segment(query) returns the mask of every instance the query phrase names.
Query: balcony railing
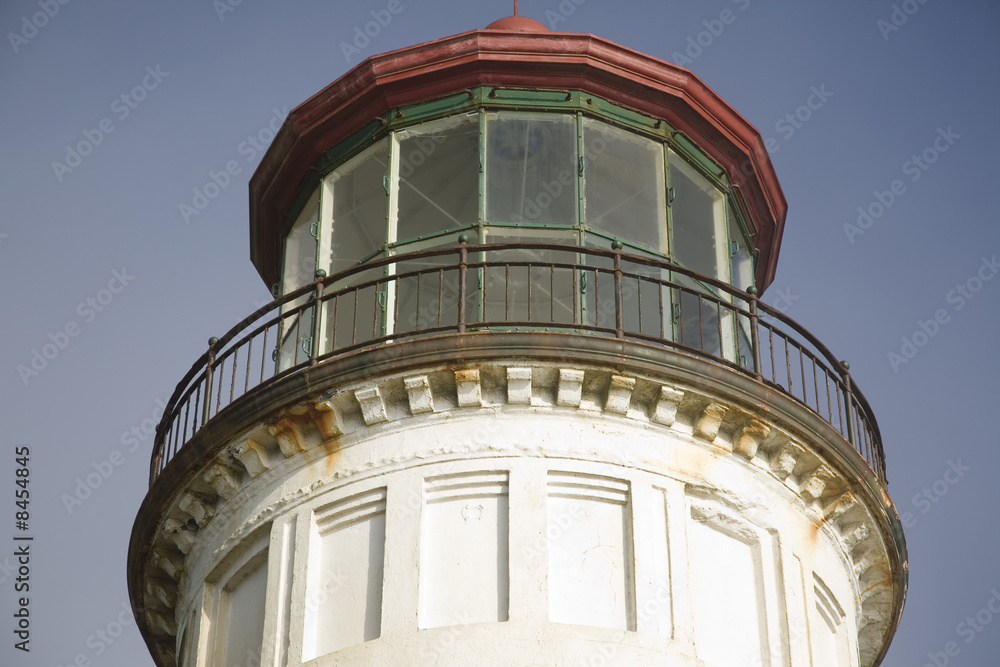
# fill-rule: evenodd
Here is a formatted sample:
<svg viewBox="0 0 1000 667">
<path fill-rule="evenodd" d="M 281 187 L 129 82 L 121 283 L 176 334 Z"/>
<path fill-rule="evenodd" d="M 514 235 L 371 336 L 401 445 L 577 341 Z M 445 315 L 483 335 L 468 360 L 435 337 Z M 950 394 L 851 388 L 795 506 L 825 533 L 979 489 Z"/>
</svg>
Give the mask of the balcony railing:
<svg viewBox="0 0 1000 667">
<path fill-rule="evenodd" d="M 847 364 L 839 361 L 815 337 L 791 319 L 760 301 L 753 289 L 748 293 L 661 259 L 625 253 L 617 242 L 611 250 L 547 243 L 513 243 L 469 245 L 463 236 L 458 245 L 397 255 L 362 264 L 333 276 L 319 275 L 315 281 L 259 309 L 220 338 L 215 338 L 174 390 L 157 430 L 151 464 L 150 483 L 201 428 L 242 395 L 345 353 L 438 334 L 512 330 L 576 332 L 666 347 L 716 362 L 792 397 L 834 427 L 860 454 L 880 480 L 885 481 L 884 455 L 878 427 L 868 402 L 852 382 Z"/>
</svg>

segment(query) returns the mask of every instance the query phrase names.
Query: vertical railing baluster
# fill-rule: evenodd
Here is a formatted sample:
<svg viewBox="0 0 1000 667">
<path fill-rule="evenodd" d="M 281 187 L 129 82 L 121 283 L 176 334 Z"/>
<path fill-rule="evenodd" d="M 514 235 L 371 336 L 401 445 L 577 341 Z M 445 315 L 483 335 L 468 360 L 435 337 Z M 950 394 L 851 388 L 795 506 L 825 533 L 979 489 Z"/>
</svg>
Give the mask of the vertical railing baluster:
<svg viewBox="0 0 1000 667">
<path fill-rule="evenodd" d="M 420 321 L 421 317 L 420 310 L 421 282 L 422 273 L 418 272 L 416 275 L 416 288 L 415 311 L 415 315 L 414 330 L 421 330 Z M 398 303 L 399 287 L 399 281 L 397 277 L 396 284 L 397 301 Z"/>
<path fill-rule="evenodd" d="M 770 377 L 772 382 L 779 384 L 777 381 L 775 356 L 774 353 L 774 329 L 768 326 L 769 351 L 770 353 L 770 362 L 772 373 Z"/>
<path fill-rule="evenodd" d="M 848 428 L 848 441 L 856 447 L 855 428 L 853 417 L 853 391 L 851 378 L 849 370 L 851 365 L 846 361 L 841 361 L 841 366 L 844 385 L 845 399 L 845 406 Z"/>
<path fill-rule="evenodd" d="M 658 305 L 659 327 L 659 337 L 662 341 L 666 339 L 666 334 L 664 324 L 664 314 L 663 295 L 664 285 L 661 281 L 656 282 L 658 294 Z"/>
<path fill-rule="evenodd" d="M 211 394 L 215 356 L 215 347 L 219 339 L 215 337 L 211 337 L 208 342 L 209 346 L 207 360 L 205 384 L 206 388 L 204 400 L 201 424 L 203 426 L 209 419 L 211 400 Z"/>
<path fill-rule="evenodd" d="M 463 233 L 459 238 L 460 247 L 459 250 L 459 282 L 458 325 L 458 333 L 465 333 L 466 329 L 466 316 L 465 299 L 467 283 L 468 255 L 468 243 L 469 237 Z M 484 279 L 483 294 L 485 295 L 485 281 Z"/>
<path fill-rule="evenodd" d="M 321 269 L 317 269 L 315 276 L 314 319 L 313 326 L 312 339 L 310 349 L 310 366 L 315 366 L 318 362 L 319 351 L 322 332 L 322 323 L 321 310 L 323 306 L 322 302 L 327 274 L 325 270 Z"/>
<path fill-rule="evenodd" d="M 593 325 L 596 327 L 601 327 L 601 304 L 599 294 L 600 277 L 601 273 L 599 268 L 595 267 L 593 272 L 594 292 L 594 321 Z"/>
<path fill-rule="evenodd" d="M 378 337 L 379 327 L 379 310 L 385 306 L 382 302 L 382 298 L 388 291 L 388 280 L 383 283 L 376 282 L 374 286 L 375 287 L 373 295 L 374 297 L 372 327 L 372 332 L 370 340 Z M 386 291 L 385 294 L 380 290 L 383 285 Z M 398 285 L 398 279 L 396 279 Z"/>
<path fill-rule="evenodd" d="M 190 415 L 191 404 L 190 397 L 185 401 L 184 420 L 184 425 L 181 433 L 182 439 L 182 445 L 189 439 L 188 430 L 188 423 Z M 196 388 L 196 402 L 200 396 L 200 383 Z M 174 454 L 176 454 L 175 450 Z"/>
<path fill-rule="evenodd" d="M 845 426 L 843 406 L 841 402 L 842 400 L 840 392 L 836 390 L 836 388 L 832 393 L 836 395 L 838 410 L 838 418 L 839 430 L 841 434 L 844 434 Z M 833 378 L 835 388 L 837 387 L 837 382 L 836 378 Z M 828 381 L 830 379 L 828 374 Z M 829 388 L 827 392 L 830 392 Z"/>
<path fill-rule="evenodd" d="M 333 321 L 331 332 L 331 352 L 336 351 L 336 346 L 338 330 L 339 314 L 339 307 L 340 295 L 335 292 L 333 299 L 333 313 L 332 317 Z"/>
<path fill-rule="evenodd" d="M 677 331 L 679 334 L 679 341 L 682 345 L 686 345 L 686 338 L 684 319 L 683 297 L 684 291 L 679 285 L 672 288 L 672 295 L 671 306 L 672 310 L 676 305 L 677 313 Z M 673 302 L 674 292 L 676 292 L 676 304 Z M 671 316 L 673 321 L 673 310 Z"/>
<path fill-rule="evenodd" d="M 509 276 L 510 272 L 510 267 L 509 263 L 504 263 L 504 288 L 505 300 L 504 317 L 503 319 L 505 322 L 510 320 L 510 316 L 509 312 L 510 308 L 510 280 Z"/>
<path fill-rule="evenodd" d="M 828 420 L 831 425 L 833 423 L 832 414 L 832 403 L 830 387 L 830 377 L 828 371 L 824 368 L 825 385 L 825 389 L 827 394 L 828 414 Z M 816 363 L 814 360 L 814 368 Z"/>
<path fill-rule="evenodd" d="M 438 271 L 439 283 L 439 288 L 437 308 L 437 327 L 442 326 L 442 321 L 444 306 L 443 300 L 444 282 L 444 269 L 440 267 Z"/>
<path fill-rule="evenodd" d="M 553 262 L 550 266 L 550 317 L 549 322 L 553 324 L 555 320 L 554 313 L 555 292 L 554 275 L 555 267 Z"/>
<path fill-rule="evenodd" d="M 716 314 L 717 330 L 719 349 L 719 360 L 725 360 L 725 352 L 723 331 L 722 324 L 723 315 L 721 311 L 723 307 L 721 301 L 716 301 Z"/>
<path fill-rule="evenodd" d="M 639 334 L 643 333 L 642 326 L 643 319 L 642 316 L 642 304 L 641 297 L 642 293 L 641 282 L 641 277 L 636 276 L 637 294 L 637 308 L 638 330 Z"/>
<path fill-rule="evenodd" d="M 261 371 L 259 384 L 264 382 L 265 371 L 267 360 L 267 343 L 270 327 L 266 327 L 264 330 L 264 334 L 262 342 L 261 359 Z"/>
<path fill-rule="evenodd" d="M 698 304 L 698 324 L 700 341 L 699 348 L 702 352 L 706 352 L 705 339 L 703 305 L 702 306 L 703 300 L 699 293 L 695 292 Z"/>
<path fill-rule="evenodd" d="M 254 337 L 252 337 L 248 341 L 247 352 L 246 371 L 245 376 L 244 395 L 249 389 L 249 381 L 251 364 L 252 360 L 253 344 Z"/>
<path fill-rule="evenodd" d="M 387 320 L 386 330 L 396 332 L 400 332 L 400 319 L 399 315 L 400 299 L 399 297 L 400 291 L 399 279 L 397 278 L 394 285 L 394 291 L 395 297 L 393 300 L 393 310 L 391 320 L 391 327 L 388 326 L 388 315 L 386 316 Z M 420 314 L 418 310 L 414 319 L 414 328 L 416 329 L 419 325 L 419 320 Z"/>
<path fill-rule="evenodd" d="M 614 252 L 614 274 L 615 296 L 616 336 L 620 340 L 624 338 L 624 310 L 622 286 L 622 275 L 621 252 L 623 245 L 622 241 L 617 240 L 612 243 L 612 248 Z"/>
<path fill-rule="evenodd" d="M 178 448 L 178 441 L 182 434 L 180 430 L 180 409 L 175 407 L 176 413 L 173 422 L 172 428 L 173 442 L 169 450 L 169 455 L 168 460 L 175 454 Z M 165 461 L 163 465 L 165 465 Z"/>
<path fill-rule="evenodd" d="M 532 321 L 532 265 L 529 263 L 525 266 L 527 274 L 527 285 L 528 289 L 527 294 L 527 321 Z"/>
<path fill-rule="evenodd" d="M 232 367 L 230 393 L 229 403 L 232 403 L 234 399 L 235 385 L 236 376 L 238 361 L 238 356 L 239 348 L 238 346 L 233 349 L 232 362 Z M 216 411 L 217 415 L 221 407 L 220 408 L 221 395 L 221 384 L 222 378 L 220 374 L 220 390 L 218 393 Z"/>
</svg>

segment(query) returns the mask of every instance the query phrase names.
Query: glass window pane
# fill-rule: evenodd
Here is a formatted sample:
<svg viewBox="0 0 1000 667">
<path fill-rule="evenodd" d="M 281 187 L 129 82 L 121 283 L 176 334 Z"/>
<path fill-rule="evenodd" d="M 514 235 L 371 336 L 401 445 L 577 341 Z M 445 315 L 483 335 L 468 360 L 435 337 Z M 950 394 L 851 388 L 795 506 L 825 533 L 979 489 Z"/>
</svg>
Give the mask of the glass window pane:
<svg viewBox="0 0 1000 667">
<path fill-rule="evenodd" d="M 385 244 L 385 231 L 386 193 L 383 181 L 387 173 L 388 141 L 383 140 L 334 172 L 331 177 L 333 189 L 332 254 L 332 273 L 345 270 L 371 255 Z"/>
<path fill-rule="evenodd" d="M 732 284 L 737 288 L 744 291 L 755 284 L 754 277 L 752 255 L 752 250 L 739 228 L 738 224 L 731 221 L 729 227 Z"/>
<path fill-rule="evenodd" d="M 317 189 L 310 197 L 285 239 L 283 270 L 282 293 L 286 294 L 311 282 L 315 278 L 317 241 L 314 235 L 319 218 L 319 190 Z"/>
<path fill-rule="evenodd" d="M 739 289 L 745 290 L 755 284 L 752 248 L 746 240 L 737 222 L 731 219 L 729 223 L 729 233 L 730 243 L 732 284 Z M 745 367 L 751 367 L 753 362 L 750 327 L 751 323 L 749 317 L 745 315 L 739 315 L 737 319 L 737 353 L 739 363 Z M 737 299 L 734 303 L 745 312 L 749 306 L 745 301 Z"/>
<path fill-rule="evenodd" d="M 429 123 L 398 133 L 399 149 L 399 176 L 397 241 L 402 241 L 437 232 L 478 222 L 479 206 L 479 114 L 469 114 L 458 118 Z"/>
<path fill-rule="evenodd" d="M 673 236 L 673 255 L 682 265 L 709 276 L 728 281 L 728 256 L 724 201 L 722 195 L 708 180 L 671 151 L 670 156 L 670 184 L 674 191 L 674 199 L 671 205 L 671 220 Z"/>
<path fill-rule="evenodd" d="M 287 294 L 313 281 L 315 276 L 317 241 L 314 235 L 319 218 L 319 190 L 317 189 L 311 196 L 286 237 L 282 286 L 282 293 Z M 287 313 L 280 322 L 281 352 L 276 369 L 280 372 L 308 359 L 310 341 L 306 340 L 312 336 L 313 312 L 311 308 L 298 312 L 291 312 L 309 300 L 308 294 L 303 296 L 282 306 L 282 314 Z"/>
<path fill-rule="evenodd" d="M 667 251 L 666 234 L 665 187 L 662 147 L 659 143 L 593 119 L 584 119 L 585 185 L 585 219 L 587 226 L 664 253 Z"/>
<path fill-rule="evenodd" d="M 487 115 L 486 192 L 487 220 L 494 222 L 529 222 L 576 225 L 578 215 L 576 117 L 563 114 L 499 112 Z"/>
</svg>

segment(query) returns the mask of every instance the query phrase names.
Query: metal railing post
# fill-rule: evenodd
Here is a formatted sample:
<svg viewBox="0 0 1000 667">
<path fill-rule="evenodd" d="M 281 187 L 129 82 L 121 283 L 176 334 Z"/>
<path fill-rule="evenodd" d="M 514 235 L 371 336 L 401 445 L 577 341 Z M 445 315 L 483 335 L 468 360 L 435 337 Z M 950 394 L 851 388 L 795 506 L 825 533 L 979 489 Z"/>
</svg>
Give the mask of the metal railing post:
<svg viewBox="0 0 1000 667">
<path fill-rule="evenodd" d="M 310 349 L 310 366 L 314 366 L 318 364 L 319 348 L 319 343 L 322 332 L 322 319 L 321 315 L 322 301 L 324 290 L 324 282 L 327 275 L 326 271 L 322 269 L 318 269 L 315 274 L 314 317 L 312 337 Z"/>
<path fill-rule="evenodd" d="M 853 393 L 852 382 L 849 370 L 851 365 L 846 361 L 841 361 L 842 374 L 844 383 L 845 399 L 845 409 L 847 424 L 847 439 L 857 450 L 857 444 L 854 430 L 853 413 Z"/>
<path fill-rule="evenodd" d="M 749 286 L 746 291 L 750 298 L 749 304 L 751 331 L 751 343 L 753 359 L 753 372 L 755 377 L 759 382 L 763 379 L 761 368 L 761 359 L 759 339 L 758 291 L 755 286 Z"/>
<path fill-rule="evenodd" d="M 623 247 L 623 243 L 616 239 L 612 244 L 612 248 L 614 252 L 614 270 L 615 292 L 616 322 L 616 337 L 620 340 L 624 338 L 624 317 L 623 312 L 624 308 L 623 299 L 621 251 Z"/>
<path fill-rule="evenodd" d="M 212 392 L 212 387 L 214 379 L 215 346 L 219 340 L 217 337 L 211 337 L 208 342 L 209 346 L 206 367 L 206 389 L 204 397 L 201 426 L 202 427 L 206 424 L 210 417 L 210 411 Z"/>
<path fill-rule="evenodd" d="M 160 472 L 160 466 L 163 459 L 163 447 L 165 442 L 165 438 L 162 428 L 162 421 L 157 427 L 154 437 L 153 453 L 150 462 L 149 485 L 151 488 L 153 482 Z"/>
<path fill-rule="evenodd" d="M 467 281 L 468 257 L 468 243 L 469 237 L 465 234 L 459 235 L 459 272 L 458 317 L 457 330 L 459 334 L 464 334 L 466 330 L 466 310 L 465 305 Z"/>
</svg>

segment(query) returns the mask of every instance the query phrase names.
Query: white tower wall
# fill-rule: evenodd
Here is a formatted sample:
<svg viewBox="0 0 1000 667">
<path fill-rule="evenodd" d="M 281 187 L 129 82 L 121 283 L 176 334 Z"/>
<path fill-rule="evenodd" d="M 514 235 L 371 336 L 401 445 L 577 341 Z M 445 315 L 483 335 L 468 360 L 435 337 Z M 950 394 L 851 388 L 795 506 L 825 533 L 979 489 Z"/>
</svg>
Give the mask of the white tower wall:
<svg viewBox="0 0 1000 667">
<path fill-rule="evenodd" d="M 699 666 L 813 665 L 870 665 L 889 619 L 888 553 L 878 518 L 857 501 L 843 475 L 776 410 L 766 417 L 743 402 L 680 384 L 583 365 L 532 364 L 489 364 L 460 369 L 433 368 L 356 383 L 294 406 L 233 436 L 215 459 L 232 483 L 214 505 L 186 503 L 193 516 L 204 515 L 199 530 L 163 533 L 162 559 L 193 534 L 177 593 L 177 652 L 181 665 L 302 665 L 395 664 L 462 665 L 641 665 L 659 663 Z"/>
</svg>

